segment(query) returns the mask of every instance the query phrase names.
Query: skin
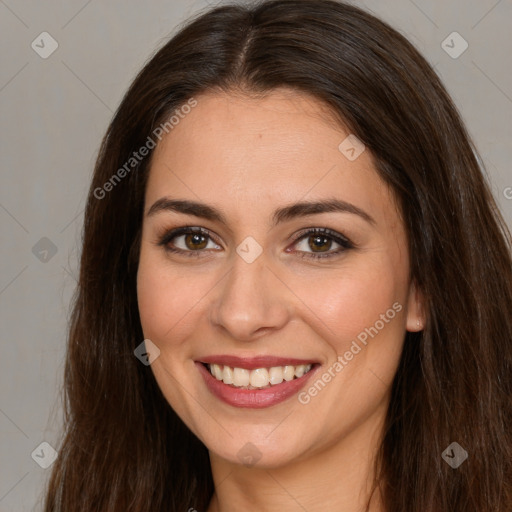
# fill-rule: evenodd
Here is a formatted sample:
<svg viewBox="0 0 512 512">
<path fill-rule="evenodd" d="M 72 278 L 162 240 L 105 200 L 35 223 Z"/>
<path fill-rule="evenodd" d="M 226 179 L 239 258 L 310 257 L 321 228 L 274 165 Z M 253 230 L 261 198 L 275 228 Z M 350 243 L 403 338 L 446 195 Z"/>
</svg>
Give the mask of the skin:
<svg viewBox="0 0 512 512">
<path fill-rule="evenodd" d="M 406 237 L 393 194 L 377 174 L 369 149 L 352 162 L 337 148 L 350 132 L 332 119 L 324 105 L 308 95 L 281 88 L 260 99 L 239 93 L 210 92 L 197 97 L 198 104 L 162 141 L 154 152 L 147 185 L 138 277 L 138 302 L 144 335 L 159 347 L 160 355 L 150 366 L 167 401 L 209 450 L 216 490 L 208 512 L 306 510 L 310 512 L 330 510 L 360 511 L 370 496 L 374 460 L 406 331 L 419 331 L 423 321 L 420 295 L 410 281 Z M 228 354 L 242 356 L 269 355 L 317 360 L 321 365 L 314 380 L 321 377 L 365 329 L 373 325 L 396 302 L 403 307 L 307 405 L 299 402 L 296 396 L 264 409 L 236 408 L 221 401 L 209 392 L 193 361 L 209 355 Z M 373 224 L 350 212 L 327 212 L 294 218 L 272 227 L 271 217 L 275 209 L 298 201 L 334 199 L 344 200 L 363 210 L 375 220 Z M 300 254 L 315 254 L 306 237 L 296 242 L 293 237 L 302 229 L 326 227 L 349 238 L 356 246 L 327 259 L 300 258 Z M 199 201 L 220 209 L 227 224 L 169 210 L 146 216 L 153 203 L 163 197 Z M 197 254 L 198 258 L 167 252 L 157 243 L 167 231 L 184 226 L 205 227 L 213 235 L 199 249 L 182 234 L 168 244 Z M 256 240 L 264 252 L 249 264 L 235 250 L 248 235 Z M 262 456 L 251 468 L 242 464 L 239 454 L 248 441 L 256 446 Z M 375 492 L 370 510 L 382 510 L 379 497 Z M 326 252 L 334 252 L 341 246 L 328 238 Z"/>
</svg>

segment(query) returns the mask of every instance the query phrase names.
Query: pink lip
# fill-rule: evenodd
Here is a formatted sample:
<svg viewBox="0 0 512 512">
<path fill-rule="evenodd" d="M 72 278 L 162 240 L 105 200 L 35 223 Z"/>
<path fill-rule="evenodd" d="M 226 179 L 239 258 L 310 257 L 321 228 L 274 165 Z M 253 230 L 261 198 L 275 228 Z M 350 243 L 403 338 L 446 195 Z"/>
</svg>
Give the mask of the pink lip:
<svg viewBox="0 0 512 512">
<path fill-rule="evenodd" d="M 265 408 L 280 403 L 294 395 L 304 386 L 310 378 L 320 368 L 320 364 L 310 370 L 310 371 L 300 378 L 296 378 L 290 381 L 284 381 L 280 384 L 269 387 L 270 388 L 249 390 L 236 388 L 230 385 L 225 384 L 213 377 L 208 369 L 200 362 L 195 363 L 204 379 L 207 387 L 212 394 L 229 405 L 241 408 Z M 284 366 L 284 364 L 275 364 L 275 358 L 272 358 L 272 364 L 257 365 L 253 363 L 256 358 L 250 360 L 251 368 L 240 364 L 240 358 L 234 358 L 238 360 L 235 366 L 250 369 L 277 366 Z M 308 364 L 300 362 L 294 364 Z M 215 361 L 221 360 L 215 357 Z M 293 360 L 285 360 L 289 363 Z"/>
<path fill-rule="evenodd" d="M 230 355 L 216 355 L 206 357 L 199 360 L 201 363 L 224 365 L 232 367 L 242 368 L 250 370 L 260 368 L 267 368 L 290 365 L 295 366 L 301 365 L 314 364 L 319 361 L 271 356 L 239 357 Z"/>
</svg>

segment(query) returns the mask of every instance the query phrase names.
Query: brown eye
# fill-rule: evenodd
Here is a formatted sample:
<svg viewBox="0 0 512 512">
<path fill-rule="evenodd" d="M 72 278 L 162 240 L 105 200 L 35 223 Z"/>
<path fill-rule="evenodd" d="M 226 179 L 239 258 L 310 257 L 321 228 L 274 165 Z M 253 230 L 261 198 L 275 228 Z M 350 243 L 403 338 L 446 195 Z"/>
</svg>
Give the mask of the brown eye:
<svg viewBox="0 0 512 512">
<path fill-rule="evenodd" d="M 314 228 L 302 232 L 298 234 L 294 244 L 296 253 L 303 258 L 325 258 L 339 256 L 343 253 L 355 247 L 349 239 L 341 234 L 326 228 Z"/>
<path fill-rule="evenodd" d="M 186 247 L 191 250 L 197 250 L 205 248 L 208 242 L 208 237 L 199 233 L 191 233 L 186 235 L 184 239 Z"/>
<path fill-rule="evenodd" d="M 162 246 L 164 250 L 170 253 L 177 253 L 188 256 L 196 256 L 207 255 L 211 249 L 217 250 L 222 249 L 213 239 L 207 230 L 201 228 L 188 226 L 170 231 L 164 234 L 159 240 L 158 245 Z"/>
<path fill-rule="evenodd" d="M 332 244 L 332 240 L 328 237 L 321 235 L 316 235 L 308 237 L 308 244 L 311 249 L 315 252 L 324 252 L 330 249 Z"/>
</svg>

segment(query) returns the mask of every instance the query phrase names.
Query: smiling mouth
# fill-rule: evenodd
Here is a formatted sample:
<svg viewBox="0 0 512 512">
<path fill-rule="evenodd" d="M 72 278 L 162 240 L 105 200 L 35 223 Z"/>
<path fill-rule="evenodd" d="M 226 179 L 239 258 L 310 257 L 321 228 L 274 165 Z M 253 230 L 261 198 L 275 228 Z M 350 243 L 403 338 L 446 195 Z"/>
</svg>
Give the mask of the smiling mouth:
<svg viewBox="0 0 512 512">
<path fill-rule="evenodd" d="M 312 370 L 315 364 L 278 366 L 263 368 L 248 369 L 223 365 L 202 363 L 216 380 L 221 381 L 225 384 L 234 388 L 247 390 L 266 389 L 280 384 L 284 382 L 288 382 L 302 377 Z"/>
</svg>

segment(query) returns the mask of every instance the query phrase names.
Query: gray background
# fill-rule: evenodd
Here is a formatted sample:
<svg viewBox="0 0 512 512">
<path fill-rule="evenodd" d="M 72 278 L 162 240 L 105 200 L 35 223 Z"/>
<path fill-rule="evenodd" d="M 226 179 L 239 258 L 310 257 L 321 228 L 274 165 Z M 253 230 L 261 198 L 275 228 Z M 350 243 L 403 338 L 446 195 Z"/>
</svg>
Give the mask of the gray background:
<svg viewBox="0 0 512 512">
<path fill-rule="evenodd" d="M 104 131 L 126 88 L 152 52 L 164 42 L 189 15 L 215 1 L 155 0 L 151 2 L 82 0 L 64 1 L 0 0 L 0 36 L 1 42 L 0 95 L 1 122 L 0 129 L 1 159 L 0 223 L 2 242 L 1 251 L 0 300 L 2 339 L 0 365 L 0 512 L 38 510 L 50 470 L 39 467 L 31 453 L 48 455 L 48 448 L 38 448 L 43 441 L 57 447 L 61 414 L 59 390 L 63 368 L 69 302 L 76 282 L 83 208 L 97 150 Z M 511 118 L 512 106 L 512 76 L 510 71 L 512 0 L 401 0 L 385 1 L 367 0 L 354 2 L 375 13 L 408 37 L 435 67 L 460 110 L 486 166 L 494 192 L 508 225 L 512 226 Z M 58 42 L 58 49 L 44 60 L 30 45 L 45 30 Z M 455 30 L 470 44 L 466 51 L 454 59 L 440 45 Z M 448 39 L 452 53 L 461 48 L 461 41 Z"/>
</svg>

